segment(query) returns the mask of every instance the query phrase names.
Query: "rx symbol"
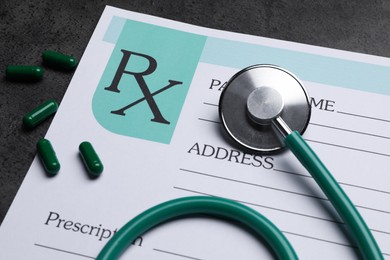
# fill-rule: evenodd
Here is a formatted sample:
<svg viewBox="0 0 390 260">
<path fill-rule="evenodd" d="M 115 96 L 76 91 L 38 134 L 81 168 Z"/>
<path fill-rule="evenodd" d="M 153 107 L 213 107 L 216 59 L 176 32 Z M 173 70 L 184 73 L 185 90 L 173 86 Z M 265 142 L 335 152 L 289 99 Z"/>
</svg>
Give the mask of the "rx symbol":
<svg viewBox="0 0 390 260">
<path fill-rule="evenodd" d="M 125 74 L 133 75 L 135 79 L 142 92 L 143 97 L 117 110 L 111 111 L 112 114 L 120 115 L 125 117 L 125 111 L 138 104 L 146 100 L 149 107 L 154 116 L 151 121 L 164 124 L 171 124 L 163 116 L 153 97 L 163 92 L 176 85 L 182 84 L 182 82 L 173 80 L 168 80 L 169 84 L 154 92 L 151 92 L 146 83 L 144 77 L 151 74 L 156 70 L 157 66 L 157 61 L 153 57 L 143 54 L 129 51 L 122 49 L 123 56 L 110 86 L 106 87 L 105 90 L 112 91 L 118 93 L 120 92 L 118 85 L 124 73 Z M 141 57 L 145 59 L 150 63 L 147 69 L 141 72 L 134 72 L 126 70 L 126 66 L 131 56 L 132 55 Z"/>
</svg>

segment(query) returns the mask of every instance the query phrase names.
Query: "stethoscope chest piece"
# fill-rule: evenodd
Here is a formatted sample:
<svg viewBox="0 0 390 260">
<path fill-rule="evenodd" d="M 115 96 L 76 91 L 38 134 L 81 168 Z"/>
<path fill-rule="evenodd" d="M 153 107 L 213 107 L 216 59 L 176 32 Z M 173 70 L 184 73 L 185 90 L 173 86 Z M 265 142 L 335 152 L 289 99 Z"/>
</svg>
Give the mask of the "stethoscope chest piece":
<svg viewBox="0 0 390 260">
<path fill-rule="evenodd" d="M 311 111 L 309 97 L 301 82 L 291 73 L 286 70 L 276 66 L 270 65 L 254 65 L 240 71 L 229 80 L 220 98 L 219 107 L 220 118 L 225 129 L 232 138 L 243 147 L 251 150 L 263 152 L 270 152 L 278 150 L 284 147 L 281 135 L 275 129 L 274 123 L 280 119 L 292 130 L 297 130 L 301 135 L 305 130 L 309 122 Z"/>
</svg>

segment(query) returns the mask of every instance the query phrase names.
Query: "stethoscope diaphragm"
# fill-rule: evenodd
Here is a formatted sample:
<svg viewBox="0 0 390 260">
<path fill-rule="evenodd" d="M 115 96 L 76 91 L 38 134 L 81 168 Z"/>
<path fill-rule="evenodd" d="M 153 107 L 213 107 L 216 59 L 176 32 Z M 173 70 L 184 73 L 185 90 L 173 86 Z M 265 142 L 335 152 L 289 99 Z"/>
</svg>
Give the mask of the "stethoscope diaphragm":
<svg viewBox="0 0 390 260">
<path fill-rule="evenodd" d="M 301 82 L 291 73 L 286 70 L 276 66 L 270 65 L 256 65 L 245 68 L 231 78 L 222 92 L 219 104 L 219 111 L 221 120 L 224 127 L 228 134 L 238 143 L 243 147 L 254 151 L 267 152 L 276 151 L 284 147 L 284 143 L 281 137 L 280 131 L 275 131 L 275 123 L 277 118 L 281 119 L 292 131 L 297 130 L 301 135 L 305 131 L 310 119 L 311 110 L 309 97 Z"/>
</svg>

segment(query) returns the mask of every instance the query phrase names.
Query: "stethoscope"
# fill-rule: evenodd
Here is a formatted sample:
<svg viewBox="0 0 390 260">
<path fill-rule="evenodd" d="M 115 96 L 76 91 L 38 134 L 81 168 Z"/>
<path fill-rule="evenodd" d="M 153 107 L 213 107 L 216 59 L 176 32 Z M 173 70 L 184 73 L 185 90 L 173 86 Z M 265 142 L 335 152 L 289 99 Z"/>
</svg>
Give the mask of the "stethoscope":
<svg viewBox="0 0 390 260">
<path fill-rule="evenodd" d="M 219 103 L 219 112 L 223 127 L 231 138 L 242 148 L 256 152 L 272 152 L 288 147 L 310 174 L 320 187 L 334 207 L 348 228 L 352 239 L 358 247 L 364 259 L 383 259 L 380 249 L 367 226 L 357 210 L 339 185 L 321 161 L 301 136 L 308 125 L 311 113 L 311 109 L 309 97 L 301 82 L 289 71 L 273 65 L 254 65 L 241 70 L 230 79 L 222 92 Z M 216 217 L 238 221 L 252 230 L 265 240 L 278 259 L 298 259 L 297 255 L 289 242 L 280 230 L 266 218 L 256 211 L 246 206 L 230 200 L 214 197 L 195 196 L 176 199 L 158 205 L 149 209 L 137 216 L 120 229 L 108 242 L 97 257 L 98 260 L 109 259 L 117 259 L 131 244 L 137 237 L 156 225 L 174 219 L 194 214 L 206 214 Z"/>
</svg>

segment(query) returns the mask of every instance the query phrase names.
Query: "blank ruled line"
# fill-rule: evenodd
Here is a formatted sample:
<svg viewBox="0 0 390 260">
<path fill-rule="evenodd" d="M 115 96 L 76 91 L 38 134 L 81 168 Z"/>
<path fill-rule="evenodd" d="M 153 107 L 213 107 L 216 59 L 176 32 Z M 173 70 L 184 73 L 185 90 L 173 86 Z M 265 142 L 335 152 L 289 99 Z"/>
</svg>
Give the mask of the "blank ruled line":
<svg viewBox="0 0 390 260">
<path fill-rule="evenodd" d="M 199 175 L 213 178 L 220 179 L 233 182 L 249 185 L 277 191 L 288 193 L 311 198 L 315 199 L 330 202 L 327 198 L 296 192 L 291 191 L 272 187 L 270 187 L 258 184 L 228 178 L 214 175 L 200 172 L 187 169 L 180 168 L 179 170 Z M 362 208 L 368 210 L 374 211 L 387 214 L 390 214 L 390 212 L 384 210 L 358 205 L 355 204 L 355 207 Z"/>
<path fill-rule="evenodd" d="M 319 141 L 309 139 L 305 139 L 306 141 L 311 142 L 327 145 L 336 147 L 341 148 L 352 150 L 360 152 L 371 153 L 369 154 L 374 154 L 382 156 L 390 157 L 390 155 L 388 154 L 376 152 L 362 149 L 354 148 L 352 147 L 339 145 L 331 143 Z"/>
<path fill-rule="evenodd" d="M 379 193 L 390 194 L 390 191 L 388 191 L 377 189 L 366 187 L 358 185 L 342 182 L 337 182 L 341 185 L 348 186 L 361 189 L 377 192 Z M 302 177 L 309 178 L 313 179 L 313 177 L 309 175 L 297 173 L 290 171 L 279 169 L 275 169 L 274 167 L 273 171 L 275 171 L 285 173 Z"/>
<path fill-rule="evenodd" d="M 74 255 L 86 258 L 95 259 L 95 257 L 93 257 L 86 255 L 70 251 L 57 248 L 44 245 L 35 243 L 34 245 L 39 247 L 52 250 L 60 252 Z"/>
<path fill-rule="evenodd" d="M 289 174 L 294 175 L 300 176 L 301 177 L 312 178 L 312 176 L 304 174 L 294 172 L 286 170 L 279 169 L 273 168 L 273 171 L 275 171 Z"/>
<path fill-rule="evenodd" d="M 359 134 L 364 135 L 375 137 L 386 139 L 390 139 L 390 137 L 386 136 L 380 135 L 364 132 L 358 131 L 342 128 L 326 125 L 314 123 L 308 123 L 311 125 L 327 128 L 337 130 L 348 132 L 355 133 Z"/>
<path fill-rule="evenodd" d="M 173 252 L 160 249 L 154 248 L 153 250 L 158 252 L 172 255 L 177 256 L 184 258 L 196 260 L 202 260 L 204 259 L 198 258 L 197 258 L 181 254 L 175 253 Z"/>
<path fill-rule="evenodd" d="M 370 229 L 371 231 L 384 234 L 389 235 L 390 235 L 390 232 L 379 230 L 374 229 Z"/>
<path fill-rule="evenodd" d="M 369 207 L 358 205 L 354 205 L 359 208 L 360 208 L 374 211 L 383 213 L 388 214 L 390 214 L 390 212 L 385 210 L 378 209 L 374 209 Z"/>
<path fill-rule="evenodd" d="M 214 123 L 221 124 L 221 122 L 219 121 L 212 120 L 201 118 L 199 118 L 197 119 L 202 121 Z"/>
<path fill-rule="evenodd" d="M 335 111 L 338 113 L 351 116 L 359 117 L 369 119 L 385 122 L 390 122 L 390 120 L 386 119 L 378 118 L 379 117 L 374 117 L 363 115 L 352 113 L 340 111 Z"/>
<path fill-rule="evenodd" d="M 357 246 L 352 245 L 338 242 L 333 241 L 319 238 L 310 236 L 304 235 L 297 233 L 285 231 L 281 230 L 283 233 L 297 236 L 302 237 L 319 241 L 329 243 L 343 246 L 352 248 L 357 249 Z"/>
<path fill-rule="evenodd" d="M 229 178 L 218 176 L 201 172 L 191 170 L 180 168 L 181 171 L 183 171 L 213 178 L 225 180 L 232 182 L 234 182 L 262 188 L 267 189 L 274 190 L 287 193 L 293 194 L 306 197 L 314 198 L 319 200 L 328 201 L 328 199 L 321 197 L 316 196 L 302 193 L 298 192 L 295 192 L 283 189 L 271 187 L 263 185 L 247 182 Z"/>
<path fill-rule="evenodd" d="M 324 218 L 306 214 L 301 213 L 293 211 L 285 210 L 278 208 L 271 207 L 255 203 L 234 199 L 229 199 L 231 200 L 248 205 L 272 210 L 282 212 L 309 218 L 320 220 L 337 224 L 344 224 L 343 222 L 336 220 Z M 172 187 L 175 189 L 193 193 L 201 195 L 204 195 L 214 197 L 220 197 L 215 195 L 198 191 L 184 188 L 176 186 Z"/>
<path fill-rule="evenodd" d="M 390 194 L 390 192 L 388 191 L 381 190 L 372 188 L 366 187 L 361 186 L 347 183 L 341 182 L 338 183 L 346 186 L 347 186 L 363 189 L 377 192 L 386 194 Z"/>
</svg>

